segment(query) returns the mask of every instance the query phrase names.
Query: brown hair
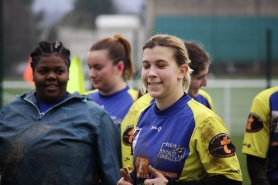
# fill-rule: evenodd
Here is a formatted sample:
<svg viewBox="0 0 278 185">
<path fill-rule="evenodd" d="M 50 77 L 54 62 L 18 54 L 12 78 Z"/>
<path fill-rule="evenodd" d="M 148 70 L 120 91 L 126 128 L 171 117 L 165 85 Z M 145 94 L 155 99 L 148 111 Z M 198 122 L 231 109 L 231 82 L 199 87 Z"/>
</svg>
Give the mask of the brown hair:
<svg viewBox="0 0 278 185">
<path fill-rule="evenodd" d="M 99 50 L 108 50 L 108 56 L 112 61 L 115 66 L 118 62 L 123 61 L 124 65 L 123 77 L 126 79 L 131 79 L 133 74 L 134 68 L 133 62 L 131 56 L 131 47 L 129 41 L 120 35 L 119 34 L 115 34 L 112 38 L 105 38 L 100 40 L 94 44 L 93 45 L 90 49 L 90 51 Z"/>
<path fill-rule="evenodd" d="M 189 55 L 189 57 L 191 61 L 191 63 L 189 63 L 189 65 L 193 71 L 192 74 L 192 75 L 196 75 L 198 74 L 205 69 L 205 67 L 211 63 L 209 55 L 207 54 L 199 44 L 192 42 L 185 41 L 184 43 Z"/>
<path fill-rule="evenodd" d="M 177 37 L 165 34 L 159 34 L 152 37 L 147 41 L 143 47 L 143 51 L 144 50 L 147 48 L 153 48 L 156 46 L 160 46 L 172 48 L 174 52 L 174 57 L 178 66 L 182 66 L 184 64 L 188 65 L 190 62 L 187 51 L 184 44 L 182 40 Z M 191 79 L 190 74 L 192 70 L 189 67 L 188 71 L 184 78 L 183 83 L 183 88 L 185 92 L 187 92 L 190 84 Z"/>
</svg>

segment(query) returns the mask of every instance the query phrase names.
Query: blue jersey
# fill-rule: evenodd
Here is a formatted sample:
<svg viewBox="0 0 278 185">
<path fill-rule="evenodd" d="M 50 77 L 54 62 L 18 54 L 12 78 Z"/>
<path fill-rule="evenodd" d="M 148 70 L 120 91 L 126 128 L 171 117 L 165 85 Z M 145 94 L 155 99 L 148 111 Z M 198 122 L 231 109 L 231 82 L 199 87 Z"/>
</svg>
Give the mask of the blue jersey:
<svg viewBox="0 0 278 185">
<path fill-rule="evenodd" d="M 242 153 L 251 155 L 262 158 L 267 158 L 266 171 L 267 175 L 270 180 L 278 180 L 278 86 L 271 88 L 267 89 L 259 93 L 253 100 L 252 105 L 250 109 L 250 113 L 247 121 L 246 132 L 245 130 L 243 145 L 242 149 Z"/>
<path fill-rule="evenodd" d="M 130 155 L 131 151 L 130 147 L 131 145 L 133 132 L 136 125 L 135 117 L 142 109 L 148 106 L 156 100 L 150 96 L 149 93 L 147 93 L 134 102 L 126 116 L 121 124 L 121 136 L 122 145 L 121 150 L 122 148 L 122 166 L 127 169 L 130 170 L 132 169 L 132 156 Z M 194 99 L 214 111 L 214 106 L 211 97 L 204 91 L 200 89 L 199 92 L 198 96 Z"/>
<path fill-rule="evenodd" d="M 101 95 L 99 91 L 97 90 L 91 92 L 93 93 L 89 93 L 88 96 L 105 110 L 106 110 L 111 117 L 115 124 L 119 127 L 123 119 L 127 113 L 133 102 L 137 99 L 138 93 L 137 91 L 133 89 L 128 86 L 125 86 L 127 87 L 111 95 L 105 96 Z"/>
<path fill-rule="evenodd" d="M 179 180 L 188 181 L 199 180 L 205 177 L 216 175 L 223 175 L 233 180 L 242 181 L 242 176 L 238 160 L 235 151 L 235 147 L 232 143 L 225 125 L 219 117 L 212 111 L 194 100 L 190 96 L 186 95 L 169 107 L 163 110 L 158 110 L 155 103 L 153 103 L 141 112 L 133 137 L 133 169 L 132 176 L 135 184 L 142 184 L 146 178 L 153 178 L 148 171 L 148 165 L 151 165 L 164 175 L 168 180 Z"/>
<path fill-rule="evenodd" d="M 211 98 L 209 94 L 208 94 L 204 91 L 200 89 L 199 88 L 199 92 L 197 96 L 198 97 L 196 97 L 193 99 L 199 102 L 207 107 L 212 110 L 215 111 L 214 109 L 214 105 Z"/>
</svg>

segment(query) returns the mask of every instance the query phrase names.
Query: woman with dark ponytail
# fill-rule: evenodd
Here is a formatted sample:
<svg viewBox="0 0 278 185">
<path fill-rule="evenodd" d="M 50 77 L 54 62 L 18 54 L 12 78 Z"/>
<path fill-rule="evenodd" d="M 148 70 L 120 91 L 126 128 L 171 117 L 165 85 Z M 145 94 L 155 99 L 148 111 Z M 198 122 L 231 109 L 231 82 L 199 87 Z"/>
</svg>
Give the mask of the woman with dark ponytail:
<svg viewBox="0 0 278 185">
<path fill-rule="evenodd" d="M 88 96 L 105 109 L 109 114 L 113 120 L 116 125 L 120 128 L 120 124 L 128 111 L 133 102 L 137 99 L 138 95 L 138 91 L 133 89 L 127 85 L 126 80 L 130 80 L 132 77 L 134 69 L 131 53 L 131 47 L 129 41 L 125 38 L 119 34 L 115 34 L 112 38 L 108 37 L 100 40 L 93 44 L 88 53 L 87 58 L 87 62 L 89 69 L 89 76 L 94 86 L 95 90 L 87 92 Z"/>
<path fill-rule="evenodd" d="M 70 57 L 70 51 L 63 46 L 62 42 L 57 41 L 52 43 L 41 41 L 39 45 L 30 55 L 32 59 L 31 65 L 33 72 L 33 80 L 35 84 L 35 89 L 20 96 L 3 107 L 0 112 L 0 156 L 1 184 L 26 184 L 30 185 L 35 184 L 108 184 L 115 185 L 120 177 L 118 170 L 120 166 L 120 144 L 119 131 L 108 114 L 101 108 L 97 104 L 76 92 L 72 94 L 66 91 L 69 77 Z"/>
</svg>

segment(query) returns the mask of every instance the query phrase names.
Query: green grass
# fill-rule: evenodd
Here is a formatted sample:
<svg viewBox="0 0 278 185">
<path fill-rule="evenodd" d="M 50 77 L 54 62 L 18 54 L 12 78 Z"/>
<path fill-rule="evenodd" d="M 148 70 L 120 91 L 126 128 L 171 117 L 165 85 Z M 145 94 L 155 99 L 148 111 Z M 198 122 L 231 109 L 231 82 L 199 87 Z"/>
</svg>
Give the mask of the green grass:
<svg viewBox="0 0 278 185">
<path fill-rule="evenodd" d="M 237 156 L 239 161 L 242 172 L 243 181 L 243 185 L 250 185 L 251 183 L 250 184 L 250 179 L 248 174 L 246 162 L 246 155 L 241 153 L 243 137 L 243 135 L 231 135 L 231 139 L 233 144 L 235 145 L 237 150 L 236 151 Z"/>
</svg>

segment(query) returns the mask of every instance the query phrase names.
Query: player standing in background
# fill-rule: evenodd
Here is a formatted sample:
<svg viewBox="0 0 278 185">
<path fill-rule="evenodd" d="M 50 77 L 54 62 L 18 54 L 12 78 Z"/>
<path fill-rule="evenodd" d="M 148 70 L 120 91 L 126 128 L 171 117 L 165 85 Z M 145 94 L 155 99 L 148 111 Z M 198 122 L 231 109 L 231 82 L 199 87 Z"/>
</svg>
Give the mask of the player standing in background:
<svg viewBox="0 0 278 185">
<path fill-rule="evenodd" d="M 132 104 L 138 97 L 138 92 L 127 85 L 126 80 L 131 80 L 134 69 L 133 62 L 131 56 L 131 48 L 130 44 L 127 39 L 126 39 L 120 35 L 116 34 L 111 38 L 104 38 L 93 44 L 87 56 L 87 62 L 89 69 L 89 76 L 94 86 L 95 90 L 85 93 L 93 100 L 107 111 L 119 129 L 122 121 Z"/>
<path fill-rule="evenodd" d="M 196 43 L 192 42 L 189 42 L 185 41 L 184 43 L 188 53 L 190 61 L 189 66 L 193 71 L 192 70 L 191 77 L 191 82 L 188 91 L 188 95 L 190 96 L 210 109 L 214 111 L 214 106 L 211 97 L 205 91 L 201 90 L 201 87 L 203 87 L 207 86 L 207 76 L 211 62 L 211 61 L 208 54 L 201 48 L 201 46 Z"/>
<path fill-rule="evenodd" d="M 196 43 L 192 42 L 185 41 L 184 43 L 191 61 L 189 64 L 189 66 L 193 71 L 191 75 L 191 81 L 188 92 L 188 95 L 192 97 L 197 101 L 214 111 L 214 106 L 211 97 L 204 91 L 200 88 L 207 85 L 207 76 L 209 68 L 211 61 L 208 54 L 203 50 L 201 46 Z M 132 169 L 131 163 L 132 161 L 132 156 L 130 155 L 131 151 L 131 145 L 134 128 L 134 123 L 136 127 L 135 118 L 139 111 L 143 108 L 149 105 L 155 100 L 147 93 L 134 102 L 125 118 L 124 119 L 121 125 L 121 130 L 122 152 L 122 162 L 123 168 L 130 170 Z"/>
<path fill-rule="evenodd" d="M 168 35 L 155 35 L 147 41 L 143 48 L 142 66 L 141 77 L 144 86 L 151 97 L 155 98 L 154 102 L 140 112 L 137 117 L 138 121 L 134 132 L 132 145 L 133 151 L 133 170 L 130 175 L 123 169 L 120 170 L 123 177 L 119 180 L 118 185 L 134 184 L 157 185 L 185 184 L 222 185 L 238 185 L 242 184 L 242 176 L 239 163 L 235 152 L 236 148 L 232 143 L 227 128 L 218 115 L 193 99 L 186 93 L 190 84 L 190 74 L 191 70 L 188 65 L 190 61 L 185 47 L 183 43 L 179 38 Z"/>
<path fill-rule="evenodd" d="M 246 154 L 248 172 L 252 185 L 278 185 L 278 86 L 276 86 L 271 88 L 264 90 L 257 95 L 253 100 L 250 111 L 244 136 L 242 151 L 242 153 Z"/>
</svg>

